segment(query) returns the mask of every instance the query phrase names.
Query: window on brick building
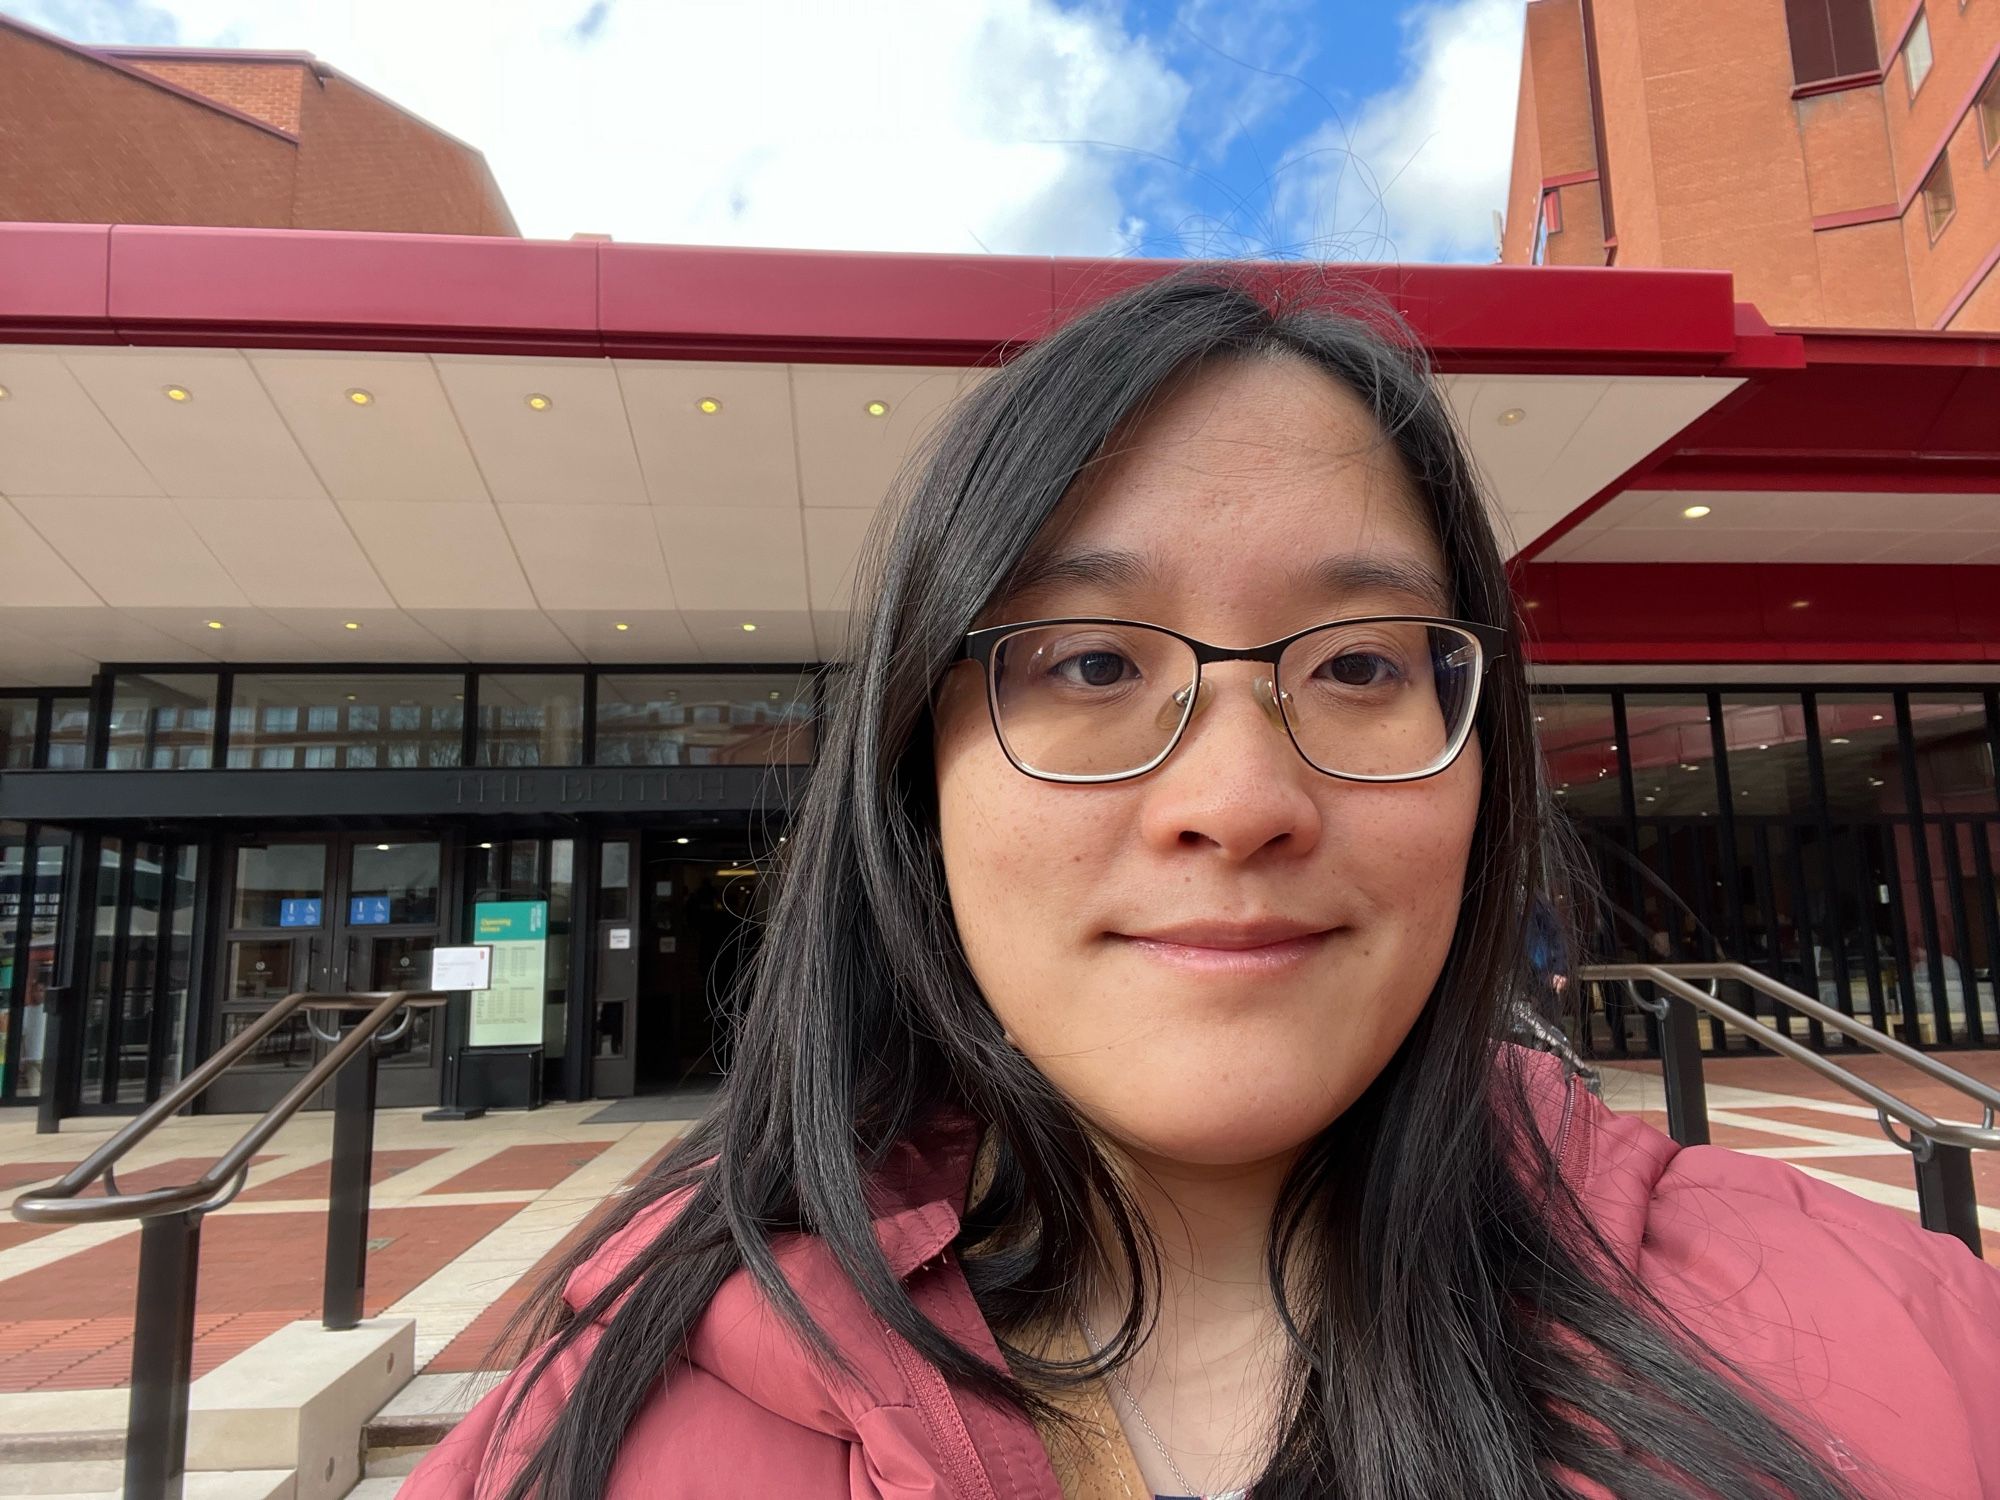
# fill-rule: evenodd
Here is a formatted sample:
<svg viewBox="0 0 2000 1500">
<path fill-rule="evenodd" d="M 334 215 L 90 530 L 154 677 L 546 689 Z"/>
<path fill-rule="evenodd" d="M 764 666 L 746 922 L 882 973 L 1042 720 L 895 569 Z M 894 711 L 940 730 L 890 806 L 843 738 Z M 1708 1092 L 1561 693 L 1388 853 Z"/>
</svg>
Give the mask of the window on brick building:
<svg viewBox="0 0 2000 1500">
<path fill-rule="evenodd" d="M 1914 99 L 1931 69 L 1933 58 L 1930 33 L 1926 14 L 1920 9 L 1906 37 L 1901 53 L 1910 97 Z"/>
<path fill-rule="evenodd" d="M 1924 205 L 1929 236 L 1934 241 L 1950 220 L 1955 210 L 1955 200 L 1948 156 L 1941 156 L 1922 186 L 1921 193 Z"/>
<path fill-rule="evenodd" d="M 1976 109 L 1979 117 L 1983 155 L 1989 160 L 2000 151 L 2000 67 L 1996 67 L 1979 94 Z"/>
<path fill-rule="evenodd" d="M 1872 73 L 1878 68 L 1874 23 L 1869 0 L 1785 0 L 1796 84 L 1804 85 L 1840 77 Z"/>
</svg>

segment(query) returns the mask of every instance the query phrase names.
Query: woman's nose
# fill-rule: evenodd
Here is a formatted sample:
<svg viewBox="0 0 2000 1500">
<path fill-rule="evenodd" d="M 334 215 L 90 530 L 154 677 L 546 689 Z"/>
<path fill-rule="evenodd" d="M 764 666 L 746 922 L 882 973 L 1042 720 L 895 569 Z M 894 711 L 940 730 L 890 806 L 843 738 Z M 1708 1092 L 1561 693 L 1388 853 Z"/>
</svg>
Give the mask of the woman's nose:
<svg viewBox="0 0 2000 1500">
<path fill-rule="evenodd" d="M 1300 757 L 1286 729 L 1269 675 L 1246 666 L 1244 670 L 1212 669 L 1203 675 L 1195 710 L 1177 746 L 1160 768 L 1143 779 L 1142 835 L 1161 848 L 1205 847 L 1241 862 L 1272 846 L 1300 855 L 1316 845 L 1322 824 L 1321 811 L 1304 778 L 1320 776 Z"/>
</svg>

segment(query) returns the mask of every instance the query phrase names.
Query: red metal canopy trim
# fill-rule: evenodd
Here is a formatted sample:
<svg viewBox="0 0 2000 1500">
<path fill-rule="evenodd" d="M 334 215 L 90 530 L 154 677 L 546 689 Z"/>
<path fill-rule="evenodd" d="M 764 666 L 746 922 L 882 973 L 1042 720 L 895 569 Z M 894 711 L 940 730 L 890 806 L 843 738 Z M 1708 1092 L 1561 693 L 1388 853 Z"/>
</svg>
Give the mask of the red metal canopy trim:
<svg viewBox="0 0 2000 1500">
<path fill-rule="evenodd" d="M 1186 262 L 847 253 L 259 229 L 15 224 L 0 226 L 0 341 L 157 344 L 847 362 L 974 364 L 1018 348 L 1116 290 L 1180 270 Z M 1389 307 L 1449 371 L 1717 373 L 1795 364 L 1794 344 L 1736 306 L 1728 273 L 1569 268 L 1259 264 L 1241 268 L 1274 290 L 1319 304 Z"/>
</svg>

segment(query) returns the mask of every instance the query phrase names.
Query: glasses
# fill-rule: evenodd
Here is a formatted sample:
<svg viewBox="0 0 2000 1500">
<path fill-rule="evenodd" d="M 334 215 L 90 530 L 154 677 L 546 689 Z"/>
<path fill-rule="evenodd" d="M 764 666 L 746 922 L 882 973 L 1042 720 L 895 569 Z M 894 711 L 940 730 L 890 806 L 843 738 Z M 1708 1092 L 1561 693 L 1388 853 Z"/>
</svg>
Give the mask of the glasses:
<svg viewBox="0 0 2000 1500">
<path fill-rule="evenodd" d="M 1435 775 L 1453 763 L 1471 734 L 1485 671 L 1505 654 L 1506 630 L 1470 622 L 1421 616 L 1371 616 L 1330 622 L 1262 646 L 1244 649 L 1217 647 L 1159 626 L 1107 618 L 1043 620 L 984 628 L 966 635 L 960 658 L 982 663 L 995 732 L 1012 765 L 1032 778 L 1065 783 L 1102 783 L 1137 777 L 1157 768 L 1173 751 L 1204 700 L 1202 667 L 1219 662 L 1252 661 L 1273 669 L 1255 682 L 1255 693 L 1309 765 L 1326 775 L 1362 782 L 1405 782 Z"/>
</svg>

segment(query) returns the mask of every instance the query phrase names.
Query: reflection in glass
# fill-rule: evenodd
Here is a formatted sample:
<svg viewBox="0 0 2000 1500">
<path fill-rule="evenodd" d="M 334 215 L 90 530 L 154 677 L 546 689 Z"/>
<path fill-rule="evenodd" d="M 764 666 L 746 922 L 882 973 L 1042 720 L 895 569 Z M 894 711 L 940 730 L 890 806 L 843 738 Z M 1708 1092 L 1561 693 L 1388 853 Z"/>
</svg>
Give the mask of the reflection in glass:
<svg viewBox="0 0 2000 1500">
<path fill-rule="evenodd" d="M 630 887 L 630 844 L 622 839 L 603 843 L 600 852 L 599 901 L 598 920 L 602 922 L 626 921 L 632 917 L 634 909 Z"/>
<path fill-rule="evenodd" d="M 51 769 L 76 769 L 88 766 L 89 699 L 81 697 L 52 699 L 47 767 Z"/>
<path fill-rule="evenodd" d="M 32 766 L 33 761 L 38 702 L 31 698 L 0 698 L 0 769 L 25 769 Z"/>
<path fill-rule="evenodd" d="M 315 1059 L 314 1039 L 303 1016 L 295 1013 L 256 1043 L 238 1065 L 246 1067 L 278 1068 L 302 1071 L 310 1067 Z M 222 1041 L 225 1045 L 250 1027 L 262 1013 L 237 1011 L 224 1013 Z"/>
<path fill-rule="evenodd" d="M 1919 788 L 1926 813 L 1996 812 L 1994 753 L 1983 696 L 1975 691 L 1956 692 L 1911 692 L 1908 696 Z"/>
<path fill-rule="evenodd" d="M 408 924 L 433 924 L 437 921 L 440 859 L 440 845 L 435 841 L 359 844 L 352 849 L 347 923 L 355 927 Z"/>
<path fill-rule="evenodd" d="M 478 686 L 477 763 L 482 766 L 572 766 L 582 762 L 583 685 L 581 676 L 490 673 L 480 675 Z"/>
<path fill-rule="evenodd" d="M 244 844 L 238 848 L 232 928 L 322 927 L 330 915 L 325 911 L 326 881 L 326 849 L 323 844 L 310 842 L 263 844 Z M 309 913 L 292 907 L 288 924 L 286 902 L 320 900 L 319 921 L 307 921 Z"/>
<path fill-rule="evenodd" d="M 463 678 L 457 674 L 348 676 L 302 673 L 289 675 L 244 674 L 234 677 L 228 731 L 228 765 L 237 768 L 301 769 L 457 767 L 462 761 Z"/>
<path fill-rule="evenodd" d="M 209 766 L 214 728 L 217 679 L 212 675 L 119 675 L 114 681 L 106 766 L 112 769 L 178 769 L 203 768 Z"/>
<path fill-rule="evenodd" d="M 1740 692 L 1721 695 L 1721 711 L 1734 811 L 1747 814 L 1785 814 L 1805 811 L 1813 806 L 1804 704 L 1799 694 Z"/>
<path fill-rule="evenodd" d="M 1542 690 L 1534 696 L 1536 730 L 1551 796 L 1574 818 L 1618 818 L 1622 816 L 1621 778 L 1611 695 Z"/>
<path fill-rule="evenodd" d="M 1824 767 L 1828 810 L 1835 814 L 1878 814 L 1907 812 L 1893 695 L 1821 693 L 1816 697 L 1816 714 Z"/>
<path fill-rule="evenodd" d="M 14 1098 L 25 1099 L 40 1096 L 48 1021 L 47 992 L 54 979 L 67 847 L 60 837 L 44 833 L 35 846 L 33 881 L 23 884 L 26 841 L 18 833 L 0 848 L 0 944 L 0 1027 L 5 1025 L 9 997 L 20 993 L 20 1035 L 1 1037 Z M 15 969 L 17 923 L 27 921 L 27 944 L 23 969 Z"/>
<path fill-rule="evenodd" d="M 1626 695 L 1627 729 L 1636 807 L 1639 816 L 1713 816 L 1719 808 L 1708 707 L 1705 695 L 1632 693 Z"/>
<path fill-rule="evenodd" d="M 139 843 L 134 846 L 127 938 L 124 949 L 115 1048 L 117 1054 L 112 1098 L 119 1103 L 142 1102 L 145 1098 L 148 1054 L 153 1022 L 165 890 L 162 879 L 165 850 L 156 843 Z"/>
<path fill-rule="evenodd" d="M 120 839 L 105 838 L 101 844 L 96 885 L 96 905 L 86 982 L 82 1068 L 83 1098 L 94 1101 L 99 1097 L 107 1070 L 110 1009 L 114 996 L 119 879 L 125 853 Z"/>
<path fill-rule="evenodd" d="M 597 683 L 596 762 L 608 766 L 801 765 L 811 763 L 814 745 L 811 675 L 795 674 L 637 676 L 604 673 Z"/>
<path fill-rule="evenodd" d="M 237 940 L 230 944 L 229 998 L 233 1001 L 277 1001 L 292 993 L 293 959 L 296 948 L 294 938 Z"/>
<path fill-rule="evenodd" d="M 191 845 L 179 845 L 173 868 L 166 876 L 170 883 L 165 905 L 168 919 L 162 952 L 164 971 L 160 989 L 167 1016 L 166 1053 L 162 1060 L 161 1088 L 169 1088 L 179 1080 L 188 1018 L 193 922 L 197 889 L 197 850 Z"/>
</svg>

